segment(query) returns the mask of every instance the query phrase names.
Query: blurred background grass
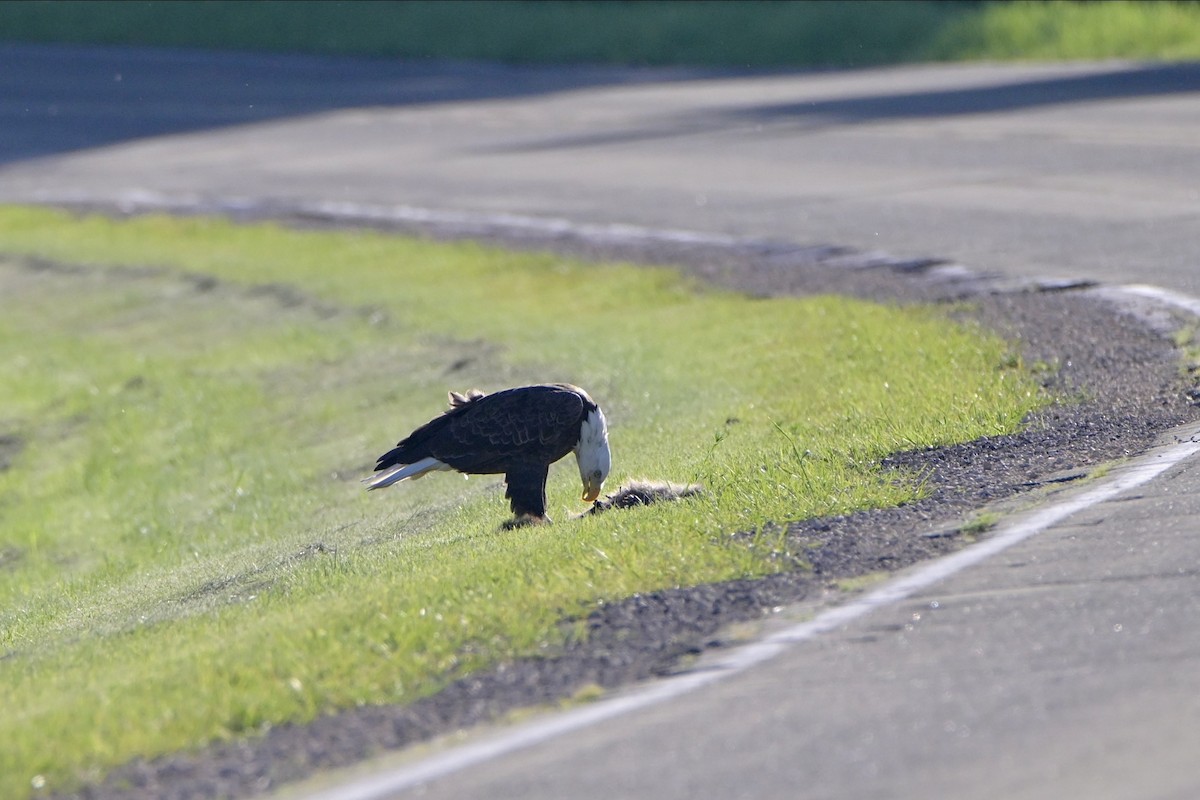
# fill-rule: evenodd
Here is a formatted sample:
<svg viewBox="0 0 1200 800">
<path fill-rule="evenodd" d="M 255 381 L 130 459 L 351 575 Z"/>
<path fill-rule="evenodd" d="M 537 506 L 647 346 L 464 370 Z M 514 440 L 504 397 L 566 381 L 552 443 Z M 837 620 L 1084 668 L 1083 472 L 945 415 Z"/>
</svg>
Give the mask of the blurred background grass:
<svg viewBox="0 0 1200 800">
<path fill-rule="evenodd" d="M 150 1 L 7 0 L 0 4 L 0 41 L 138 45 L 256 50 L 325 54 L 496 61 L 514 63 L 600 63 L 758 68 L 795 67 L 846 67 L 926 61 L 1129 58 L 1134 59 L 1200 59 L 1200 3 L 1111 0 L 1104 2 L 984 2 L 961 0 L 826 2 L 679 2 L 471 0 L 436 2 L 258 0 Z"/>
</svg>

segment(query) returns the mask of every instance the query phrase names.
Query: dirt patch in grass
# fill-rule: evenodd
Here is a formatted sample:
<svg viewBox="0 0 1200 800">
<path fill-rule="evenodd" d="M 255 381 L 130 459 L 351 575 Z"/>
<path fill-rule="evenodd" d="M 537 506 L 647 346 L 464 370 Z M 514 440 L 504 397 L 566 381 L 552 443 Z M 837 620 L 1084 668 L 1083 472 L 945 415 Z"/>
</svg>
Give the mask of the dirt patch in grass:
<svg viewBox="0 0 1200 800">
<path fill-rule="evenodd" d="M 0 434 L 0 471 L 8 469 L 24 447 L 22 438 L 14 434 Z M 0 542 L 0 572 L 13 567 L 22 558 L 22 551 L 18 548 L 6 545 Z"/>
<path fill-rule="evenodd" d="M 23 440 L 18 436 L 14 434 L 0 434 L 0 470 L 8 469 L 23 448 Z"/>
<path fill-rule="evenodd" d="M 1037 414 L 1022 432 L 954 446 L 895 454 L 883 466 L 923 476 L 929 493 L 921 500 L 901 507 L 791 523 L 773 545 L 794 568 L 767 578 L 668 590 L 599 605 L 584 619 L 563 622 L 586 631 L 560 652 L 509 663 L 453 681 L 443 691 L 409 706 L 359 708 L 324 717 L 309 725 L 277 726 L 248 741 L 214 745 L 198 752 L 127 764 L 75 796 L 97 799 L 155 796 L 161 798 L 249 797 L 324 768 L 351 764 L 370 755 L 501 716 L 512 709 L 562 701 L 589 687 L 613 687 L 672 671 L 686 656 L 724 645 L 720 632 L 729 624 L 768 616 L 776 607 L 838 590 L 839 581 L 891 571 L 958 549 L 972 539 L 971 515 L 982 506 L 1048 485 L 1078 479 L 1091 467 L 1145 450 L 1165 430 L 1200 418 L 1172 342 L 1141 319 L 1118 310 L 1085 285 L 1048 283 L 1016 286 L 927 259 L 904 262 L 832 247 L 801 248 L 767 244 L 720 247 L 655 243 L 619 244 L 559 238 L 533 241 L 492 230 L 485 238 L 500 244 L 554 249 L 577 255 L 677 264 L 704 280 L 761 295 L 836 292 L 888 302 L 953 301 L 956 313 L 1019 341 L 1027 364 L 1042 364 L 1045 385 L 1077 402 L 1059 404 Z M 422 229 L 419 233 L 450 237 L 481 232 Z"/>
</svg>

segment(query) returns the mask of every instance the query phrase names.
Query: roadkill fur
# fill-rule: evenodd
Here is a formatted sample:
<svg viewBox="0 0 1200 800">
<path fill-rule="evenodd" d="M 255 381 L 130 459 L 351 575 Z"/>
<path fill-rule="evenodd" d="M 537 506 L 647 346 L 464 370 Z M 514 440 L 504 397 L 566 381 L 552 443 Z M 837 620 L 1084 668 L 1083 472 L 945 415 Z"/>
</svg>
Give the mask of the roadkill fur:
<svg viewBox="0 0 1200 800">
<path fill-rule="evenodd" d="M 585 514 L 596 514 L 613 509 L 626 509 L 660 502 L 673 501 L 700 495 L 704 490 L 700 484 L 676 484 L 662 481 L 634 480 L 602 498 L 597 500 Z"/>
<path fill-rule="evenodd" d="M 700 484 L 677 484 L 661 481 L 635 480 L 602 498 L 596 500 L 588 510 L 572 518 L 578 518 L 599 513 L 613 509 L 627 509 L 661 502 L 678 500 L 700 495 L 704 490 Z M 524 514 L 501 524 L 501 530 L 511 530 L 532 525 L 548 524 L 552 521 L 547 517 L 540 517 Z"/>
</svg>

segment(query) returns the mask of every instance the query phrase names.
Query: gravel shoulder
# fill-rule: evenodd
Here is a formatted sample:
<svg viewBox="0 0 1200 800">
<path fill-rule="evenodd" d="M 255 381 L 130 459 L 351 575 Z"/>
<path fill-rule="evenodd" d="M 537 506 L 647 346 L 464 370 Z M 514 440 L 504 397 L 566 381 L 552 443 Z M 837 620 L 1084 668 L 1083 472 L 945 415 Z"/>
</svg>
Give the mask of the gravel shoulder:
<svg viewBox="0 0 1200 800">
<path fill-rule="evenodd" d="M 407 707 L 355 708 L 302 726 L 282 725 L 253 740 L 214 745 L 197 752 L 129 763 L 72 796 L 95 799 L 252 797 L 321 770 L 345 765 L 453 730 L 497 719 L 516 709 L 553 703 L 671 672 L 690 656 L 725 645 L 731 624 L 767 617 L 782 605 L 835 598 L 850 579 L 878 576 L 968 545 L 981 531 L 972 523 L 981 508 L 1034 497 L 1037 490 L 1083 479 L 1097 466 L 1144 451 L 1165 430 L 1200 418 L 1194 392 L 1198 376 L 1181 367 L 1180 352 L 1170 337 L 1172 322 L 1116 305 L 1106 293 L 1085 283 L 1017 282 L 966 271 L 931 258 L 904 261 L 832 246 L 801 247 L 769 242 L 688 242 L 566 234 L 538 235 L 503 230 L 404 224 L 390 228 L 437 237 L 481 239 L 506 246 L 554 250 L 578 256 L 674 264 L 706 282 L 757 295 L 835 293 L 894 303 L 925 302 L 947 304 L 953 314 L 979 323 L 1017 342 L 1027 363 L 1043 365 L 1046 387 L 1068 400 L 1036 414 L 1020 433 L 937 449 L 900 453 L 886 459 L 883 466 L 923 473 L 931 492 L 924 500 L 901 507 L 789 524 L 788 544 L 812 566 L 765 578 L 657 592 L 598 607 L 586 620 L 588 637 L 551 656 L 513 662 L 455 682 L 438 694 Z M 283 222 L 309 226 L 342 226 L 349 220 L 282 214 Z"/>
</svg>

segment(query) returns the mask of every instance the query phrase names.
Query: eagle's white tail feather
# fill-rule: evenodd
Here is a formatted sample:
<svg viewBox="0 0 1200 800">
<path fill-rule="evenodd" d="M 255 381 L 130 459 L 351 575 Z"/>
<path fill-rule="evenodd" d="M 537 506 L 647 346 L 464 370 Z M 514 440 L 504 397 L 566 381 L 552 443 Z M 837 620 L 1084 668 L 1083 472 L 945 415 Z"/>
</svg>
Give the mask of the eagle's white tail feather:
<svg viewBox="0 0 1200 800">
<path fill-rule="evenodd" d="M 364 480 L 368 490 L 372 490 L 386 487 L 409 478 L 417 479 L 429 472 L 439 470 L 449 470 L 453 468 L 434 457 L 428 457 L 412 464 L 400 466 L 391 470 L 370 477 Z"/>
</svg>

